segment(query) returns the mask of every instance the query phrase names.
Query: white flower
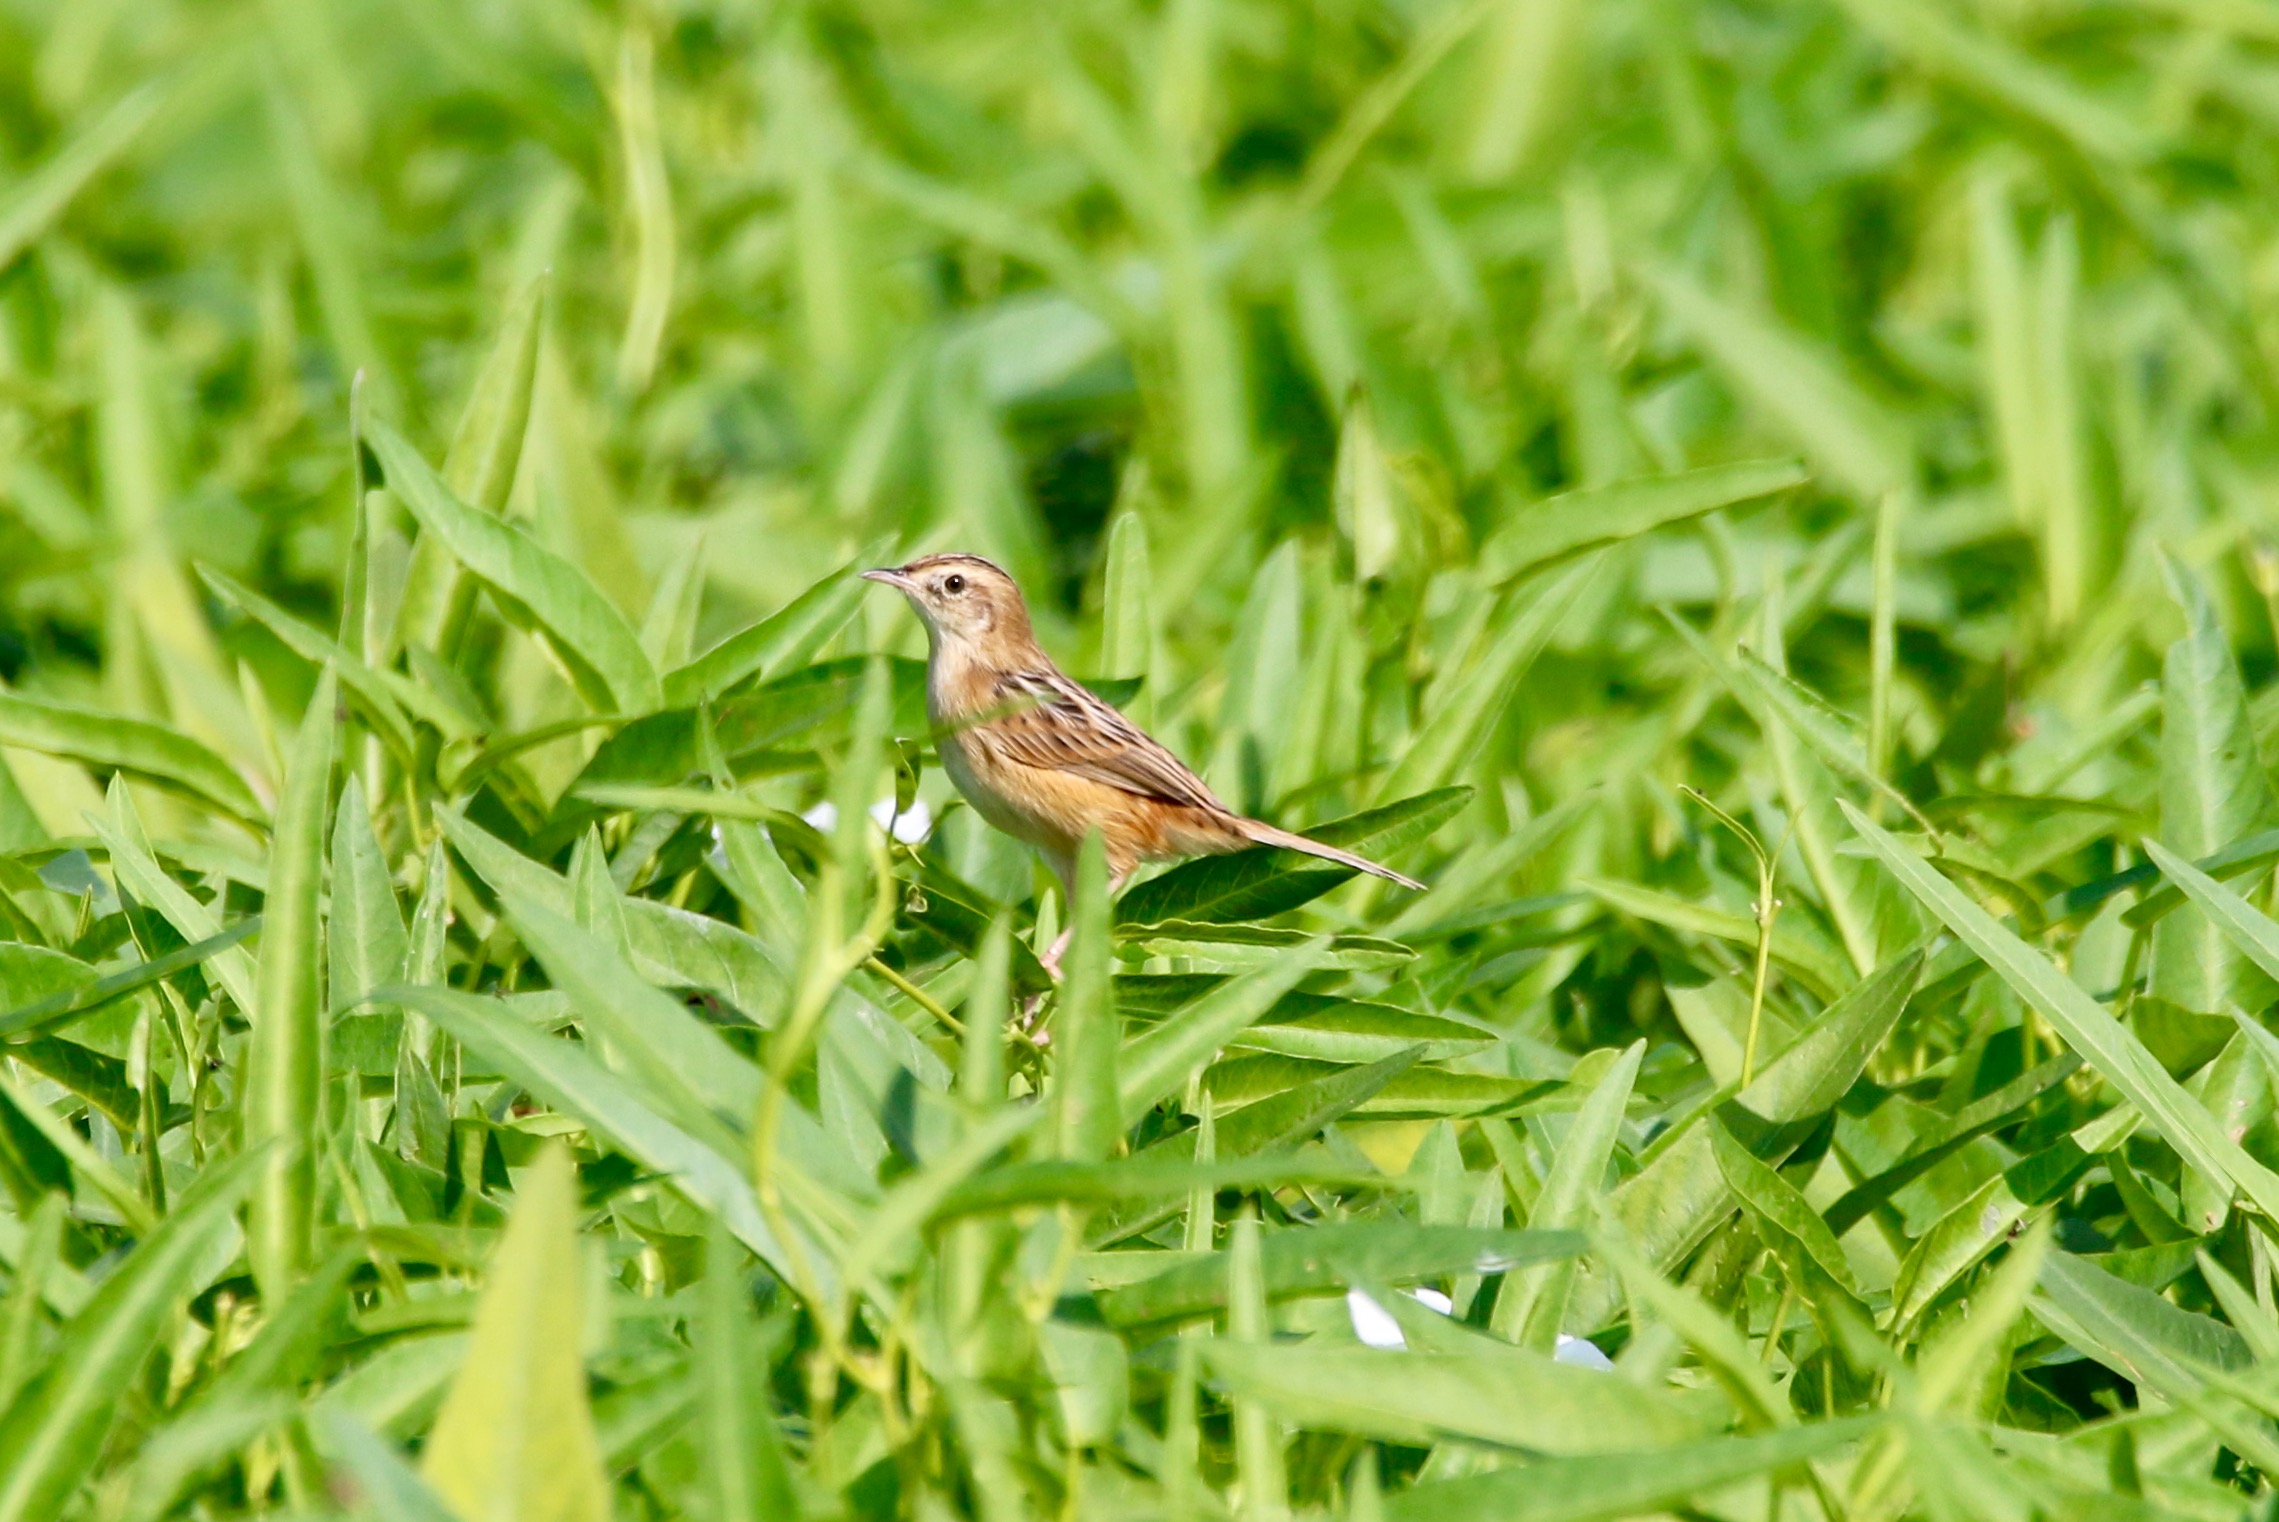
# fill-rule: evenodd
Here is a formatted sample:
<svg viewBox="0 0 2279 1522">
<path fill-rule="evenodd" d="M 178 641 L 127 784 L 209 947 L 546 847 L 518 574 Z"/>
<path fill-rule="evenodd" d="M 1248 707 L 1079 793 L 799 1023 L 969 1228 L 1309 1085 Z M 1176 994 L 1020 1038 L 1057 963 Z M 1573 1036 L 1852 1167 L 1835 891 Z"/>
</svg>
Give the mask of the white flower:
<svg viewBox="0 0 2279 1522">
<path fill-rule="evenodd" d="M 1368 1347 L 1392 1350 L 1406 1349 L 1406 1340 L 1398 1320 L 1387 1309 L 1359 1287 L 1349 1288 L 1345 1299 L 1356 1339 Z M 1554 1360 L 1564 1364 L 1601 1371 L 1613 1371 L 1614 1365 L 1596 1345 L 1585 1339 L 1560 1332 L 1557 1337 Z M 1425 1286 L 1403 1292 L 1420 1304 L 1442 1315 L 1452 1314 L 1453 1304 L 1446 1294 Z"/>
<path fill-rule="evenodd" d="M 1361 1288 L 1349 1288 L 1346 1298 L 1349 1313 L 1356 1338 L 1367 1346 L 1384 1349 L 1405 1349 L 1405 1338 L 1397 1320 Z"/>
<path fill-rule="evenodd" d="M 930 810 L 923 801 L 914 801 L 907 810 L 897 813 L 894 799 L 890 796 L 875 803 L 867 812 L 874 823 L 899 843 L 912 846 L 923 842 L 930 834 L 933 822 Z M 837 826 L 838 816 L 835 804 L 825 799 L 803 813 L 801 818 L 821 833 L 829 834 Z"/>
<path fill-rule="evenodd" d="M 1601 1371 L 1613 1372 L 1615 1365 L 1595 1344 L 1584 1338 L 1558 1333 L 1553 1359 L 1564 1364 Z"/>
</svg>

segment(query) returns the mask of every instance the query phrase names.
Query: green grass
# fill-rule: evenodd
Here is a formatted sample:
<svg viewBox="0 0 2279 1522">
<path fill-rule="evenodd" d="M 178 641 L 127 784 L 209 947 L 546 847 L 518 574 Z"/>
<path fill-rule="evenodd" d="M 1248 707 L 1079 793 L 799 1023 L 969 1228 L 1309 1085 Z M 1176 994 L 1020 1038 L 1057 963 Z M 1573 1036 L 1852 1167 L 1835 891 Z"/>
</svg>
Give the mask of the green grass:
<svg viewBox="0 0 2279 1522">
<path fill-rule="evenodd" d="M 2279 788 L 2279 326 L 2279 6 L 1694 0 L 789 5 L 7 0 L 0 27 L 0 1522 L 355 1516 L 397 1522 L 869 1519 L 2015 1519 L 2268 1516 L 2279 1462 L 2279 1036 Z M 942 547 L 995 556 L 1030 588 L 1047 646 L 1250 809 L 1428 880 L 1421 896 L 1275 852 L 1192 864 L 1074 902 L 954 798 L 926 733 L 916 621 L 852 569 Z M 1066 925 L 1074 942 L 1057 988 L 1033 953 Z"/>
</svg>

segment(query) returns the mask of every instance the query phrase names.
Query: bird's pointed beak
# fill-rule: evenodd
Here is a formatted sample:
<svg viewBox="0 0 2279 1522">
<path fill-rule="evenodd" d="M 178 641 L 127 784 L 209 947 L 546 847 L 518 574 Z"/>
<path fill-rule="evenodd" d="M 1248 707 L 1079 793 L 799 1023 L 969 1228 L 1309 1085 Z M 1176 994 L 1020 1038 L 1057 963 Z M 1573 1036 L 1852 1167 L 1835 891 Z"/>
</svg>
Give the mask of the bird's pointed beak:
<svg viewBox="0 0 2279 1522">
<path fill-rule="evenodd" d="M 889 568 L 863 570 L 860 574 L 863 579 L 884 584 L 905 592 L 913 591 L 914 583 L 901 570 Z"/>
</svg>

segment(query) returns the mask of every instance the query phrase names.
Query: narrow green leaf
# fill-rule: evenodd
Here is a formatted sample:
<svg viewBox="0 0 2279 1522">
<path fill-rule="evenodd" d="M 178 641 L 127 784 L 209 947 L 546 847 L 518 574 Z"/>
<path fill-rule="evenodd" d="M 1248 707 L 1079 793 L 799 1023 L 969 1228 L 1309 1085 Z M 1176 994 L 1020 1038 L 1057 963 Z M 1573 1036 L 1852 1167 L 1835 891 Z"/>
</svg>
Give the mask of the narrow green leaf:
<svg viewBox="0 0 2279 1522">
<path fill-rule="evenodd" d="M 1259 1189 L 1299 1183 L 1333 1188 L 1381 1186 L 1391 1183 L 1369 1169 L 1282 1154 L 1191 1163 L 1144 1158 L 1102 1162 L 1048 1160 L 997 1167 L 947 1192 L 933 1213 L 935 1220 L 1053 1202 L 1093 1204 L 1182 1194 L 1196 1188 Z"/>
<path fill-rule="evenodd" d="M 1580 1229 L 1594 1222 L 1605 1181 L 1645 1049 L 1643 1040 L 1626 1047 L 1593 1086 L 1561 1143 L 1528 1218 L 1529 1228 L 1539 1230 Z M 1552 1353 L 1563 1324 L 1574 1273 L 1571 1259 L 1536 1269 L 1512 1272 L 1505 1277 L 1495 1305 L 1491 1324 L 1498 1333 L 1540 1353 Z"/>
<path fill-rule="evenodd" d="M 1626 882 L 1585 877 L 1578 885 L 1620 912 L 1688 934 L 1712 937 L 1739 946 L 1754 947 L 1759 928 L 1751 916 Z M 1830 949 L 1776 920 L 1771 950 L 1775 964 L 1819 998 L 1831 998 L 1854 981 L 1844 960 Z"/>
<path fill-rule="evenodd" d="M 501 896 L 509 920 L 556 987 L 567 995 L 589 1029 L 646 1089 L 661 1100 L 664 1113 L 707 1115 L 715 1125 L 743 1127 L 756 1110 L 762 1086 L 760 1070 L 678 1001 L 642 981 L 608 941 L 525 896 L 511 891 Z"/>
<path fill-rule="evenodd" d="M 1902 426 L 1852 381 L 1833 359 L 1768 318 L 1745 310 L 1705 290 L 1689 276 L 1673 268 L 1650 264 L 1642 271 L 1666 313 L 1723 370 L 1737 391 L 1766 415 L 1839 486 L 1867 500 L 1906 485 L 1913 470 L 1911 444 Z"/>
<path fill-rule="evenodd" d="M 42 236 L 85 187 L 131 147 L 172 93 L 172 82 L 151 81 L 129 91 L 32 170 L 16 178 L 0 198 L 0 271 L 4 271 L 29 247 Z"/>
<path fill-rule="evenodd" d="M 161 1344 L 174 1310 L 225 1270 L 237 1238 L 235 1210 L 251 1188 L 264 1158 L 252 1152 L 208 1169 L 170 1214 L 106 1277 L 86 1305 L 63 1330 L 60 1342 L 42 1374 L 22 1389 L 0 1418 L 0 1522 L 48 1522 L 64 1513 L 67 1502 L 96 1464 L 119 1405 L 130 1393 L 134 1375 Z"/>
<path fill-rule="evenodd" d="M 1124 924 L 1142 925 L 1174 920 L 1229 923 L 1264 919 L 1312 901 L 1355 876 L 1354 870 L 1281 848 L 1258 848 L 1184 863 L 1130 890 L 1117 904 L 1117 919 Z M 1471 787 L 1443 788 L 1299 831 L 1309 838 L 1378 859 L 1426 838 L 1460 812 L 1473 795 Z"/>
<path fill-rule="evenodd" d="M 219 755 L 194 739 L 162 725 L 92 710 L 0 693 L 0 743 L 105 769 L 114 769 L 215 807 L 235 819 L 257 825 L 265 821 L 267 813 L 242 776 Z"/>
<path fill-rule="evenodd" d="M 1393 800 L 1428 793 L 1453 782 L 1495 730 L 1521 679 L 1593 577 L 1598 561 L 1586 558 L 1494 622 L 1498 632 L 1486 650 L 1464 671 L 1435 683 L 1428 695 L 1426 719 L 1404 754 L 1379 783 L 1374 796 Z"/>
<path fill-rule="evenodd" d="M 703 1392 L 697 1406 L 705 1456 L 704 1487 L 709 1493 L 712 1522 L 775 1522 L 800 1515 L 788 1457 L 773 1409 L 766 1355 L 745 1274 L 742 1248 L 716 1224 L 707 1244 L 701 1303 L 701 1334 L 696 1340 L 697 1374 Z"/>
<path fill-rule="evenodd" d="M 266 1146 L 268 1159 L 248 1213 L 248 1253 L 265 1298 L 282 1299 L 299 1277 L 313 1250 L 324 1075 L 324 929 L 321 909 L 335 746 L 335 680 L 328 669 L 316 686 L 291 752 L 272 843 L 263 932 L 258 952 L 243 1124 L 247 1146 Z"/>
<path fill-rule="evenodd" d="M 470 573 L 484 581 L 511 616 L 544 638 L 571 672 L 588 703 L 597 711 L 642 715 L 660 707 L 661 686 L 635 633 L 617 609 L 575 565 L 534 541 L 519 528 L 466 505 L 392 428 L 375 420 L 371 443 L 388 475 L 389 486 L 418 517 L 424 530 L 441 541 Z"/>
<path fill-rule="evenodd" d="M 1750 1086 L 1735 1096 L 1733 1120 L 1773 1132 L 1763 1159 L 1777 1166 L 1803 1137 L 1799 1126 L 1830 1111 L 1852 1086 L 1906 1008 L 1923 965 L 1920 952 L 1910 952 L 1893 960 L 1832 1005 L 1792 1044 L 1765 1063 Z M 1656 1267 L 1673 1270 L 1737 1204 L 1723 1180 L 1707 1129 L 1711 1116 L 1699 1110 L 1673 1137 L 1665 1138 L 1638 1172 L 1616 1187 L 1608 1204 L 1635 1251 Z M 1585 1270 L 1575 1289 L 1568 1324 L 1592 1332 L 1604 1325 L 1618 1303 L 1618 1289 L 1610 1276 Z"/>
<path fill-rule="evenodd" d="M 443 482 L 458 500 L 493 518 L 503 512 L 516 475 L 528 429 L 542 336 L 546 282 L 540 279 L 526 288 L 509 308 L 462 412 L 444 463 Z M 415 648 L 446 654 L 456 649 L 472 602 L 473 586 L 467 581 L 453 541 L 430 526 L 413 546 L 390 639 L 390 648 Z M 383 456 L 383 466 L 399 500 L 410 501 Z"/>
<path fill-rule="evenodd" d="M 2250 1157 L 2218 1127 L 2213 1117 L 2169 1075 L 2139 1039 L 2049 962 L 1863 814 L 1846 805 L 1847 816 L 1897 878 L 1981 958 L 2151 1122 L 2190 1165 L 2236 1186 L 2265 1213 L 2279 1218 L 2279 1177 Z"/>
<path fill-rule="evenodd" d="M 1707 1423 L 1665 1392 L 1646 1390 L 1598 1371 L 1559 1363 L 1547 1355 L 1515 1347 L 1465 1355 L 1346 1346 L 1251 1346 L 1219 1341 L 1206 1344 L 1206 1366 L 1217 1382 L 1241 1398 L 1259 1400 L 1291 1425 L 1419 1446 L 1452 1439 L 1492 1443 L 1539 1453 L 1573 1455 L 1655 1448 L 1702 1438 Z"/>
<path fill-rule="evenodd" d="M 1755 1222 L 1759 1233 L 1817 1307 L 1829 1288 L 1856 1304 L 1862 1293 L 1840 1245 L 1823 1220 L 1793 1185 L 1750 1153 L 1723 1125 L 1713 1120 L 1709 1124 L 1711 1141 L 1722 1177 Z"/>
<path fill-rule="evenodd" d="M 851 561 L 807 588 L 775 614 L 721 641 L 696 658 L 666 674 L 662 686 L 663 706 L 671 710 L 716 700 L 751 679 L 781 674 L 804 663 L 855 616 L 867 587 L 856 575 L 876 559 Z M 884 545 L 875 546 L 872 555 L 883 555 Z"/>
<path fill-rule="evenodd" d="M 414 740 L 407 709 L 447 734 L 456 735 L 462 728 L 454 711 L 446 704 L 434 701 L 423 687 L 390 673 L 379 673 L 345 649 L 339 643 L 218 570 L 200 564 L 198 574 L 217 597 L 254 619 L 305 660 L 334 670 L 360 713 L 404 765 L 414 760 Z"/>
<path fill-rule="evenodd" d="M 1794 460 L 1760 460 L 1705 467 L 1672 475 L 1641 478 L 1566 493 L 1523 508 L 1481 546 L 1479 562 L 1482 573 L 1491 581 L 1502 582 L 1569 557 L 1803 484 L 1810 474 Z"/>
</svg>

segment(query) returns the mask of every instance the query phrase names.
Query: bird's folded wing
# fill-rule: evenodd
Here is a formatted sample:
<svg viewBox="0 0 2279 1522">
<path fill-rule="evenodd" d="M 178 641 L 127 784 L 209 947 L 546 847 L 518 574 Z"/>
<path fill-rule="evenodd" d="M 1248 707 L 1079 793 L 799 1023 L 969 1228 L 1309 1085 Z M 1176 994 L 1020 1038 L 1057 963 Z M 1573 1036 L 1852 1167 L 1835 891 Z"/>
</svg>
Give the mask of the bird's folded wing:
<svg viewBox="0 0 2279 1522">
<path fill-rule="evenodd" d="M 1107 704 L 1059 672 L 1028 671 L 1001 675 L 997 680 L 999 713 L 970 732 L 1008 760 L 1034 768 L 1069 773 L 1139 796 L 1220 813 L 1226 809 L 1199 778 L 1166 749 Z"/>
</svg>

